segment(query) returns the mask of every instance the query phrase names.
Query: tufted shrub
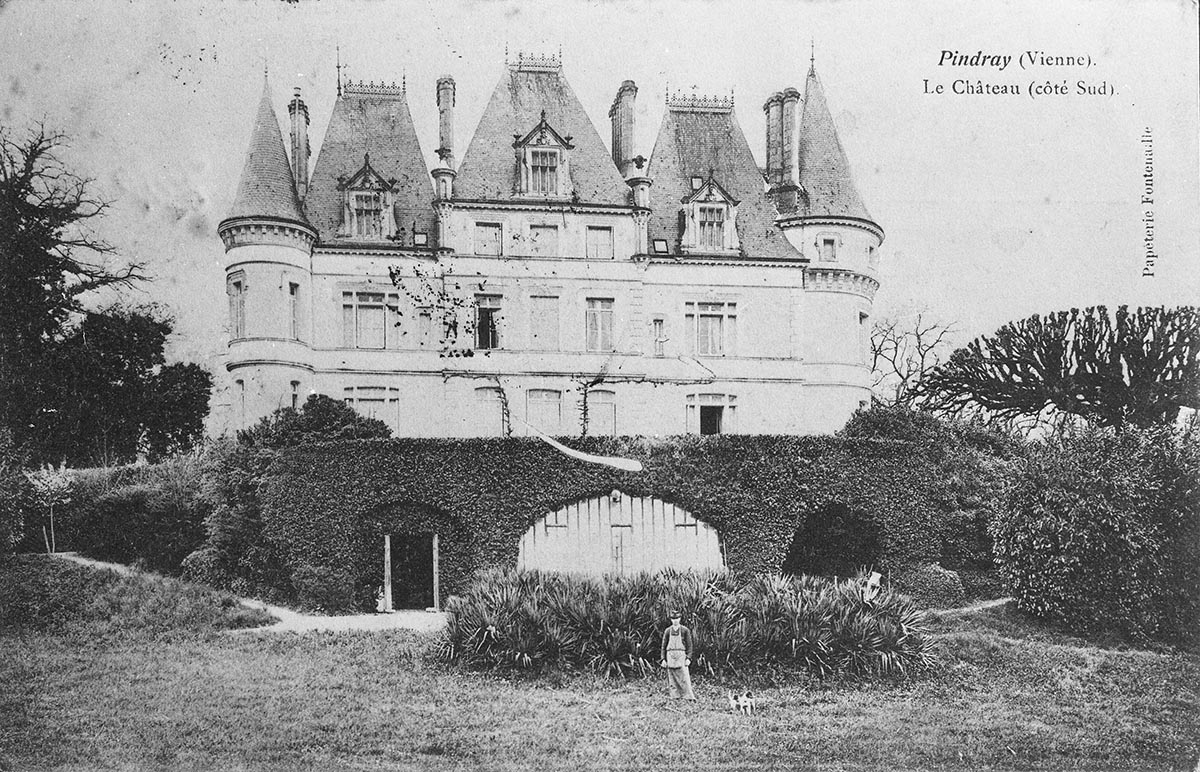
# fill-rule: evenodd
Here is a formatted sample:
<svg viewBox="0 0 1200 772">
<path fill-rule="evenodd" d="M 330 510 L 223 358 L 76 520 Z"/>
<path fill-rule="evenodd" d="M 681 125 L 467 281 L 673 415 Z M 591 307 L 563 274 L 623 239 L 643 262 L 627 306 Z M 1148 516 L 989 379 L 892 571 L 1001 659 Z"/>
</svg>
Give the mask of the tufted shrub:
<svg viewBox="0 0 1200 772">
<path fill-rule="evenodd" d="M 837 672 L 886 675 L 903 673 L 928 663 L 930 654 L 926 615 L 907 597 L 885 590 L 871 605 L 862 602 L 857 582 L 774 575 L 737 578 L 725 573 L 677 572 L 599 579 L 540 572 L 490 571 L 480 576 L 462 595 L 452 599 L 442 649 L 447 658 L 474 668 L 539 672 L 551 670 L 589 671 L 612 677 L 642 676 L 655 672 L 659 663 L 662 631 L 669 623 L 666 610 L 677 607 L 693 635 L 693 670 L 714 675 L 745 674 L 765 669 L 828 675 Z"/>
</svg>

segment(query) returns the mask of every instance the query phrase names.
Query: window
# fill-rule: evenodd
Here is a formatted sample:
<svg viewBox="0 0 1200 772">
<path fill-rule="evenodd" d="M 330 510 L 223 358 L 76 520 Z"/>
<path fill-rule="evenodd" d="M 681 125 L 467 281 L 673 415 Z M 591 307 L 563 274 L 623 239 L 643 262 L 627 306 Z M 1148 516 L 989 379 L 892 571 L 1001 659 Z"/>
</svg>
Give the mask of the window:
<svg viewBox="0 0 1200 772">
<path fill-rule="evenodd" d="M 501 225 L 497 223 L 475 223 L 475 254 L 484 255 L 502 255 Z"/>
<path fill-rule="evenodd" d="M 475 349 L 500 349 L 501 341 L 499 333 L 500 310 L 501 296 L 495 295 L 476 295 L 475 322 L 476 326 Z"/>
<path fill-rule="evenodd" d="M 832 237 L 822 237 L 820 240 L 820 259 L 823 261 L 835 261 L 836 257 L 836 239 Z"/>
<path fill-rule="evenodd" d="M 613 230 L 609 227 L 593 227 L 589 226 L 586 231 L 586 257 L 590 259 L 602 259 L 611 260 L 614 256 Z"/>
<path fill-rule="evenodd" d="M 613 299 L 588 298 L 586 302 L 585 320 L 586 324 L 586 351 L 613 351 L 612 333 L 613 329 Z"/>
<path fill-rule="evenodd" d="M 876 246 L 868 246 L 868 265 L 873 268 L 878 266 L 878 251 Z"/>
<path fill-rule="evenodd" d="M 653 252 L 656 254 L 667 254 L 669 250 L 667 239 L 654 239 L 652 244 Z"/>
<path fill-rule="evenodd" d="M 667 339 L 664 332 L 665 326 L 665 320 L 661 318 L 656 318 L 652 320 L 652 335 L 654 355 L 660 357 L 664 355 L 664 344 Z"/>
<path fill-rule="evenodd" d="M 869 364 L 871 360 L 870 339 L 869 315 L 861 312 L 858 315 L 858 328 L 857 333 L 859 362 L 863 364 Z"/>
<path fill-rule="evenodd" d="M 685 306 L 685 347 L 688 352 L 703 356 L 717 356 L 734 355 L 736 348 L 736 304 L 717 302 L 687 302 Z"/>
<path fill-rule="evenodd" d="M 351 192 L 354 221 L 353 235 L 364 237 L 379 237 L 383 235 L 383 219 L 384 197 L 381 192 Z"/>
<path fill-rule="evenodd" d="M 295 340 L 299 340 L 300 336 L 300 323 L 299 284 L 293 283 L 289 283 L 289 337 Z"/>
<path fill-rule="evenodd" d="M 433 314 L 431 308 L 427 307 L 417 308 L 416 325 L 416 340 L 412 342 L 419 347 L 426 347 L 432 345 L 436 342 L 434 336 Z"/>
<path fill-rule="evenodd" d="M 607 390 L 591 390 L 588 395 L 587 434 L 593 436 L 616 436 L 616 412 L 615 393 Z"/>
<path fill-rule="evenodd" d="M 477 417 L 481 436 L 506 436 L 507 430 L 504 393 L 497 387 L 483 387 L 475 389 L 477 412 Z"/>
<path fill-rule="evenodd" d="M 243 275 L 239 274 L 228 282 L 229 316 L 230 334 L 232 339 L 245 338 L 245 284 Z"/>
<path fill-rule="evenodd" d="M 527 393 L 527 423 L 535 429 L 545 434 L 552 435 L 562 435 L 561 392 L 556 390 L 536 389 L 530 389 Z"/>
<path fill-rule="evenodd" d="M 687 396 L 687 430 L 691 433 L 698 433 L 703 435 L 733 433 L 735 429 L 736 396 L 720 394 L 696 394 Z"/>
<path fill-rule="evenodd" d="M 300 381 L 291 381 L 291 408 L 294 410 L 299 407 L 300 385 Z"/>
<path fill-rule="evenodd" d="M 558 195 L 558 150 L 531 150 L 530 155 L 530 181 L 529 192 L 534 194 L 553 195 Z"/>
<path fill-rule="evenodd" d="M 399 388 L 369 387 L 349 387 L 344 390 L 344 401 L 362 415 L 366 417 L 383 421 L 393 430 L 398 430 L 399 426 L 398 404 L 399 400 Z"/>
<path fill-rule="evenodd" d="M 553 225 L 530 225 L 530 254 L 541 256 L 555 256 L 559 255 L 558 246 L 558 227 Z"/>
<path fill-rule="evenodd" d="M 700 206 L 699 211 L 699 228 L 698 247 L 705 249 L 721 250 L 725 248 L 724 239 L 724 228 L 725 212 L 724 207 L 712 206 Z"/>
<path fill-rule="evenodd" d="M 389 315 L 395 315 L 398 308 L 398 294 L 388 294 L 376 292 L 342 292 L 342 346 L 346 348 L 382 349 L 390 345 L 394 347 L 398 341 L 398 334 L 394 319 L 391 325 L 387 324 Z"/>
<path fill-rule="evenodd" d="M 235 404 L 237 428 L 244 428 L 246 425 L 246 392 L 244 380 L 239 379 L 235 381 Z"/>
<path fill-rule="evenodd" d="M 554 296 L 530 296 L 530 348 L 537 350 L 559 350 L 560 346 L 559 337 L 559 298 Z"/>
</svg>

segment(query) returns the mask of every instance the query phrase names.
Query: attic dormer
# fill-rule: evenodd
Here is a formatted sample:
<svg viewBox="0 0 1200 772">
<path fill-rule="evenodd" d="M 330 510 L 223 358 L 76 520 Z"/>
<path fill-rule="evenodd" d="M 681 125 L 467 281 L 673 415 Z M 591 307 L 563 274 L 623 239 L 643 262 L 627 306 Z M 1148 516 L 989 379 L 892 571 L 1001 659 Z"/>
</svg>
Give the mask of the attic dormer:
<svg viewBox="0 0 1200 772">
<path fill-rule="evenodd" d="M 547 121 L 545 111 L 542 111 L 539 123 L 524 136 L 514 135 L 518 171 L 517 180 L 517 192 L 521 195 L 537 198 L 566 198 L 572 193 L 570 178 L 570 151 L 574 149 L 571 136 L 562 137 Z"/>
<path fill-rule="evenodd" d="M 364 164 L 352 177 L 339 179 L 338 188 L 343 197 L 343 216 L 338 236 L 359 239 L 384 239 L 393 238 L 395 233 L 394 209 L 395 199 L 395 180 L 384 179 L 370 164 L 369 154 L 364 154 Z"/>
<path fill-rule="evenodd" d="M 714 254 L 737 254 L 741 250 L 737 234 L 737 209 L 740 201 L 736 200 L 715 180 L 711 172 L 707 177 L 691 176 L 691 193 L 682 199 L 681 217 L 682 221 L 680 248 L 685 253 Z"/>
</svg>

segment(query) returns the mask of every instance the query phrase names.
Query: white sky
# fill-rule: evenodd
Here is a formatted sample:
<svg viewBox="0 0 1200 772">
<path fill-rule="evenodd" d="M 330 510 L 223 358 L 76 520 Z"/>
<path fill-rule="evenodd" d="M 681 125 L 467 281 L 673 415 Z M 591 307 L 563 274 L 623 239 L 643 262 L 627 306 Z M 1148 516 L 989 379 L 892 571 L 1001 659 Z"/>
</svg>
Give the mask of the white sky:
<svg viewBox="0 0 1200 772">
<path fill-rule="evenodd" d="M 562 47 L 567 77 L 607 142 L 609 104 L 623 78 L 638 82 L 636 152 L 649 156 L 662 114 L 664 87 L 736 95 L 739 121 L 760 163 L 764 155 L 762 102 L 788 84 L 802 88 L 812 42 L 828 99 L 866 206 L 887 232 L 876 316 L 925 307 L 960 326 L 960 342 L 1032 313 L 1089 305 L 1200 303 L 1200 182 L 1196 5 L 1166 0 L 1035 2 L 594 2 L 277 2 L 73 3 L 0 0 L 0 125 L 22 130 L 40 119 L 74 137 L 66 159 L 116 205 L 99 230 L 129 258 L 147 261 L 157 279 L 133 299 L 169 305 L 178 319 L 172 354 L 217 368 L 224 345 L 223 250 L 214 230 L 233 200 L 267 63 L 282 129 L 291 88 L 300 84 L 310 111 L 314 159 L 335 99 L 335 44 L 354 79 L 396 81 L 407 74 L 409 102 L 428 165 L 437 146 L 436 78 L 448 73 L 457 79 L 456 150 L 460 158 L 503 67 L 504 51 L 555 52 Z M 1117 88 L 1112 98 L 923 95 L 923 78 L 949 85 L 956 77 L 1026 86 L 1034 79 L 1073 83 L 1081 78 Z M 1154 135 L 1158 276 L 1142 279 L 1142 130 L 1149 125 Z M 1020 70 L 1014 60 L 1024 50 L 1093 57 L 1091 69 Z M 1012 55 L 1009 70 L 937 67 L 942 49 Z"/>
</svg>

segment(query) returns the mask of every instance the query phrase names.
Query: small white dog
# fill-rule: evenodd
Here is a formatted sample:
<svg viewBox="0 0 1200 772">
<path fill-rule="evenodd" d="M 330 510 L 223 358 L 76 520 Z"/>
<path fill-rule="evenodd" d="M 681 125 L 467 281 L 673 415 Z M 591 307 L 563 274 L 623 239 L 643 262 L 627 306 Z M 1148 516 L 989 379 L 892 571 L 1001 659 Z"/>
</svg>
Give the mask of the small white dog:
<svg viewBox="0 0 1200 772">
<path fill-rule="evenodd" d="M 735 695 L 729 692 L 729 704 L 731 709 L 742 714 L 748 716 L 756 712 L 758 701 L 751 692 L 748 691 L 741 694 Z"/>
</svg>

